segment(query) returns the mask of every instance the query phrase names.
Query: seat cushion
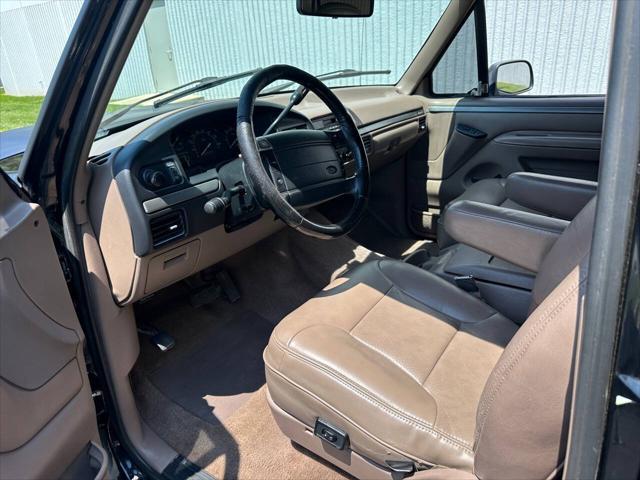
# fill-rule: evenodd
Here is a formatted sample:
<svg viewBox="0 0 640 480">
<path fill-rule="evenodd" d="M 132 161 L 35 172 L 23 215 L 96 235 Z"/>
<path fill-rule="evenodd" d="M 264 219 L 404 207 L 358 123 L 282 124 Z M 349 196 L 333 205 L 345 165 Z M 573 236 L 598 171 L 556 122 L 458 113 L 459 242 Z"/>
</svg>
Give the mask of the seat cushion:
<svg viewBox="0 0 640 480">
<path fill-rule="evenodd" d="M 269 393 L 276 405 L 311 428 L 318 416 L 348 433 L 351 449 L 381 465 L 388 460 L 412 460 L 419 463 L 461 468 L 471 472 L 476 412 L 483 387 L 506 345 L 518 328 L 515 324 L 476 298 L 428 272 L 402 262 L 383 259 L 366 263 L 329 285 L 314 298 L 289 315 L 275 328 L 264 355 Z"/>
<path fill-rule="evenodd" d="M 474 183 L 467 188 L 463 194 L 459 196 L 456 200 L 466 200 L 498 206 L 515 210 L 533 213 L 542 213 L 530 209 L 513 201 L 507 197 L 506 190 L 506 179 L 500 178 L 484 179 Z"/>
</svg>

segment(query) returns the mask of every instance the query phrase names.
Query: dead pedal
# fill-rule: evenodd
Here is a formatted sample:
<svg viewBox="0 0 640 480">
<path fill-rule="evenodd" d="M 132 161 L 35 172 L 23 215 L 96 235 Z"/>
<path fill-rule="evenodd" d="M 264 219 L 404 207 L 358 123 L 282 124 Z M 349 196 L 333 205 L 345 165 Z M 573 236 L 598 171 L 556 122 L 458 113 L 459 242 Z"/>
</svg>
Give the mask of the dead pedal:
<svg viewBox="0 0 640 480">
<path fill-rule="evenodd" d="M 190 293 L 189 298 L 190 305 L 195 308 L 212 303 L 219 298 L 222 293 L 222 288 L 218 285 L 214 284 L 210 284 L 195 289 Z"/>
</svg>

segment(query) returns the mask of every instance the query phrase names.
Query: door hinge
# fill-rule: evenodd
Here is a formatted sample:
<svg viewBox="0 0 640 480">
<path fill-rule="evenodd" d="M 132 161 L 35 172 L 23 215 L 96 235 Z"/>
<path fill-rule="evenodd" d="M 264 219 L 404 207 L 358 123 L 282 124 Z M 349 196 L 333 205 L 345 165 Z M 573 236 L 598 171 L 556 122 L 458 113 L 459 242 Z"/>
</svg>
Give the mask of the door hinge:
<svg viewBox="0 0 640 480">
<path fill-rule="evenodd" d="M 99 427 L 104 427 L 106 424 L 107 418 L 105 401 L 103 393 L 101 390 L 96 390 L 92 392 L 91 396 L 94 401 L 94 403 L 97 420 Z"/>
<path fill-rule="evenodd" d="M 477 87 L 472 90 L 473 94 L 473 96 L 480 97 L 488 95 L 488 84 L 483 82 L 478 82 Z"/>
</svg>

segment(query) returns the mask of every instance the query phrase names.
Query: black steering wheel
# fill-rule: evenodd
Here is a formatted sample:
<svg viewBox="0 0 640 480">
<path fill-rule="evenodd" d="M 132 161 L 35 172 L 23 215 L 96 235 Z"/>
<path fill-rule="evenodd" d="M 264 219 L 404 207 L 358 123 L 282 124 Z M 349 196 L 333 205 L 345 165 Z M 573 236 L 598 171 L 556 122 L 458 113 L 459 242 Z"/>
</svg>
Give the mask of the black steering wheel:
<svg viewBox="0 0 640 480">
<path fill-rule="evenodd" d="M 270 209 L 289 226 L 305 234 L 322 239 L 336 238 L 349 232 L 357 225 L 365 210 L 369 191 L 370 175 L 367 155 L 355 122 L 344 106 L 330 89 L 319 80 L 303 70 L 287 65 L 275 65 L 259 71 L 253 75 L 245 85 L 240 95 L 237 113 L 237 136 L 248 186 L 262 207 Z M 276 80 L 286 80 L 296 82 L 317 95 L 327 106 L 337 119 L 340 129 L 330 131 L 308 130 L 294 130 L 279 132 L 256 138 L 253 123 L 253 112 L 257 96 L 262 89 Z M 298 211 L 343 195 L 352 195 L 354 200 L 349 212 L 338 222 L 331 224 L 319 224 L 307 218 Z"/>
</svg>

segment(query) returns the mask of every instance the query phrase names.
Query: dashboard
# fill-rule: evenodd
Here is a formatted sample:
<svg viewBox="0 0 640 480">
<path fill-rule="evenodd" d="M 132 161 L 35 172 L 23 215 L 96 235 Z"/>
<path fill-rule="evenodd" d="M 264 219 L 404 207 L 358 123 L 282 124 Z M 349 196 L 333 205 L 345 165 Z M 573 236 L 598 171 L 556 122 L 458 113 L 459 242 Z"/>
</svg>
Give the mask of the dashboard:
<svg viewBox="0 0 640 480">
<path fill-rule="evenodd" d="M 225 211 L 207 212 L 204 205 L 229 194 L 242 174 L 242 163 L 235 133 L 237 99 L 201 103 L 156 116 L 96 141 L 87 164 L 91 181 L 87 201 L 89 217 L 105 262 L 113 295 L 120 306 L 136 301 L 207 267 L 217 263 L 283 228 L 284 224 L 255 201 L 251 194 L 233 197 L 232 203 Z M 390 91 L 386 93 L 390 98 L 366 99 L 365 108 L 354 112 L 373 171 L 398 158 L 425 132 L 425 113 L 419 100 Z M 310 95 L 305 107 L 290 112 L 279 124 L 277 130 L 308 129 L 336 130 L 336 119 L 324 108 L 319 108 Z M 253 119 L 255 134 L 259 137 L 280 114 L 289 96 L 283 96 L 280 104 L 259 99 L 256 103 Z M 364 101 L 356 97 L 353 104 L 357 105 Z"/>
<path fill-rule="evenodd" d="M 238 157 L 240 153 L 237 142 L 235 127 L 235 109 L 223 109 L 207 113 L 187 120 L 170 129 L 154 141 L 163 151 L 152 149 L 147 156 L 143 153 L 139 155 L 140 159 L 135 162 L 139 165 L 148 163 L 144 160 L 146 156 L 161 157 L 164 161 L 151 164 L 140 170 L 139 180 L 142 186 L 154 192 L 158 192 L 188 184 L 194 185 L 210 180 L 216 176 L 216 169 L 221 165 Z M 263 106 L 256 109 L 254 124 L 257 136 L 265 131 L 278 114 L 280 109 Z M 300 115 L 291 114 L 279 123 L 276 131 L 313 128 L 309 121 Z"/>
</svg>

